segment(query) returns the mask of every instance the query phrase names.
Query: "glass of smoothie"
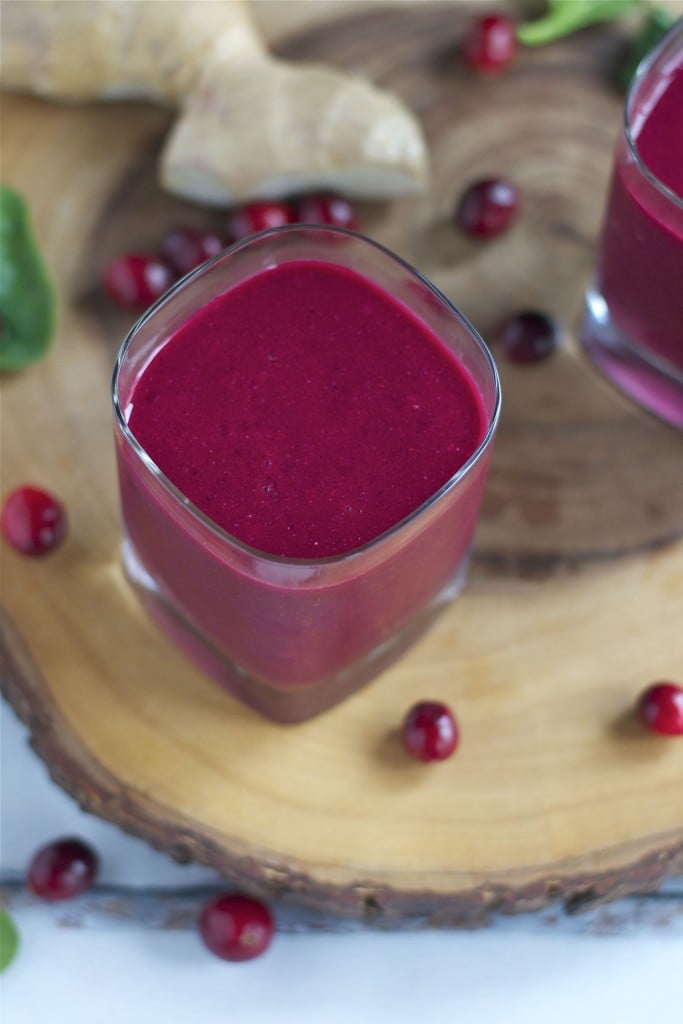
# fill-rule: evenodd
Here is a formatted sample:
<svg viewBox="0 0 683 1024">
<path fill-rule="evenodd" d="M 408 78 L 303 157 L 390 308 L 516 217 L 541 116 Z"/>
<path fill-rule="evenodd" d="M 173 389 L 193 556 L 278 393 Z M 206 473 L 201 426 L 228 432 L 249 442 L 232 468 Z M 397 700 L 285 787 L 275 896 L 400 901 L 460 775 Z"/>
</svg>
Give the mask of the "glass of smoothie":
<svg viewBox="0 0 683 1024">
<path fill-rule="evenodd" d="M 115 430 L 124 533 L 124 571 L 157 622 L 192 659 L 236 696 L 276 721 L 297 721 L 321 712 L 372 678 L 414 641 L 439 609 L 461 590 L 490 460 L 500 404 L 499 381 L 490 353 L 474 329 L 444 296 L 402 260 L 361 235 L 330 227 L 292 226 L 264 232 L 235 245 L 183 279 L 134 326 L 123 344 L 113 375 Z"/>
<path fill-rule="evenodd" d="M 599 249 L 595 276 L 587 294 L 581 339 L 591 359 L 616 385 L 650 411 L 679 428 L 683 428 L 683 22 L 681 18 L 639 68 L 629 90 L 622 129 L 617 142 L 614 170 Z"/>
</svg>

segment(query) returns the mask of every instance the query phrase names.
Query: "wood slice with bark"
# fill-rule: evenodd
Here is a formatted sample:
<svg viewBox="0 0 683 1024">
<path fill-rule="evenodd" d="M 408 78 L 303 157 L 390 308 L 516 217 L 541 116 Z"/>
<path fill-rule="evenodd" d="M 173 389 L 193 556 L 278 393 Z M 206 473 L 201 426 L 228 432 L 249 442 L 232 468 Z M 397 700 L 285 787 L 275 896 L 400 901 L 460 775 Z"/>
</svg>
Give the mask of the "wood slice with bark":
<svg viewBox="0 0 683 1024">
<path fill-rule="evenodd" d="M 683 746 L 645 734 L 630 714 L 638 690 L 654 678 L 683 678 L 680 614 L 683 589 L 683 437 L 629 404 L 593 371 L 573 340 L 583 288 L 590 274 L 622 99 L 609 82 L 622 38 L 613 30 L 593 30 L 542 51 L 523 53 L 508 73 L 493 80 L 474 79 L 459 65 L 456 48 L 471 14 L 441 4 L 336 14 L 334 22 L 299 31 L 279 46 L 289 59 L 327 60 L 362 72 L 400 95 L 419 116 L 430 144 L 434 182 L 425 198 L 360 209 L 363 228 L 432 278 L 491 340 L 501 317 L 530 305 L 554 313 L 565 327 L 564 346 L 552 360 L 526 369 L 500 362 L 504 410 L 468 588 L 412 651 L 371 685 L 327 714 L 294 728 L 272 725 L 230 698 L 185 661 L 147 620 L 122 576 L 109 392 L 112 360 L 131 319 L 107 307 L 97 285 L 102 267 L 123 250 L 154 249 L 165 229 L 177 222 L 216 225 L 216 215 L 164 195 L 155 184 L 157 154 L 169 122 L 169 113 L 141 104 L 64 108 L 20 97 L 3 97 L 3 176 L 27 196 L 42 247 L 61 294 L 59 331 L 53 351 L 40 365 L 3 380 L 3 491 L 29 479 L 55 490 L 68 506 L 72 528 L 67 543 L 46 560 L 29 560 L 3 549 L 2 685 L 55 779 L 83 805 L 175 856 L 210 864 L 247 889 L 389 924 L 420 915 L 427 923 L 479 924 L 493 908 L 523 911 L 562 897 L 570 908 L 652 886 L 683 867 Z M 471 180 L 503 171 L 521 186 L 525 202 L 515 229 L 488 244 L 466 241 L 451 224 L 456 199 Z M 396 727 L 410 703 L 427 697 L 448 700 L 462 723 L 463 745 L 451 762 L 428 768 L 405 759 Z"/>
</svg>

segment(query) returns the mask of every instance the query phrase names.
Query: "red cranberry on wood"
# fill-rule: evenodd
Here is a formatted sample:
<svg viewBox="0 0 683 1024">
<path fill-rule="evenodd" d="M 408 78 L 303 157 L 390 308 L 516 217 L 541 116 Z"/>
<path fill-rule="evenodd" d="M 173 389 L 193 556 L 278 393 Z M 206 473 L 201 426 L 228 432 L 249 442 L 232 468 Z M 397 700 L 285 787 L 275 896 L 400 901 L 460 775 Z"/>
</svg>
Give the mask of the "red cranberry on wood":
<svg viewBox="0 0 683 1024">
<path fill-rule="evenodd" d="M 289 203 L 272 201 L 261 201 L 248 204 L 237 209 L 229 216 L 227 227 L 229 236 L 232 240 L 237 241 L 264 230 L 294 223 L 296 219 L 295 211 Z"/>
<path fill-rule="evenodd" d="M 416 704 L 409 710 L 404 719 L 402 731 L 403 744 L 407 752 L 417 759 L 426 762 L 445 759 L 451 756 L 457 748 L 459 737 L 458 727 L 451 711 L 444 703 L 432 701 L 424 701 Z"/>
<path fill-rule="evenodd" d="M 638 701 L 637 708 L 638 717 L 643 725 L 650 730 L 661 735 L 670 736 L 683 736 L 683 688 L 671 682 L 658 682 L 647 688 L 641 695 Z"/>
<path fill-rule="evenodd" d="M 302 223 L 329 225 L 355 230 L 358 226 L 358 220 L 353 206 L 348 200 L 341 196 L 333 193 L 318 193 L 300 197 L 297 206 L 297 220 Z"/>
<path fill-rule="evenodd" d="M 215 897 L 204 906 L 199 919 L 199 931 L 203 941 L 210 951 L 220 958 L 234 962 L 250 960 L 264 953 L 273 938 L 274 926 L 272 915 L 266 906 L 258 900 L 240 894 L 224 893 Z"/>
<path fill-rule="evenodd" d="M 110 299 L 121 307 L 128 309 L 143 309 L 153 303 L 165 293 L 174 281 L 174 275 L 170 266 L 164 261 L 156 256 L 140 254 L 127 254 L 116 258 L 106 267 L 103 276 L 103 286 Z"/>
<path fill-rule="evenodd" d="M 55 901 L 74 898 L 89 888 L 95 879 L 99 866 L 97 856 L 90 846 L 77 838 L 68 837 L 52 842 L 41 848 L 34 856 L 29 867 L 27 878 L 27 885 L 33 893 L 46 900 Z"/>
<path fill-rule="evenodd" d="M 220 236 L 215 233 L 191 227 L 178 226 L 170 229 L 165 235 L 161 243 L 160 250 L 162 258 L 175 272 L 179 276 L 183 276 L 223 250 L 224 244 Z"/>
<path fill-rule="evenodd" d="M 518 188 L 506 178 L 481 179 L 471 184 L 464 193 L 456 210 L 455 219 L 459 227 L 469 235 L 477 237 L 492 237 L 509 229 L 517 214 L 520 203 L 520 194 Z"/>
<path fill-rule="evenodd" d="M 464 43 L 463 52 L 466 63 L 475 71 L 482 74 L 492 74 L 500 71 L 510 64 L 516 55 L 518 46 L 515 23 L 504 14 L 490 14 L 477 19 Z"/>
<path fill-rule="evenodd" d="M 560 343 L 560 332 L 556 321 L 545 313 L 534 311 L 523 311 L 512 316 L 499 327 L 497 341 L 502 351 L 509 360 L 519 363 L 533 363 L 541 361 L 553 353 Z"/>
<path fill-rule="evenodd" d="M 58 499 L 48 491 L 29 485 L 25 485 L 15 489 L 5 498 L 0 519 L 0 526 L 6 539 L 17 551 L 30 556 L 41 556 L 50 552 L 62 542 L 66 534 L 67 526 L 67 517 L 64 507 Z"/>
</svg>

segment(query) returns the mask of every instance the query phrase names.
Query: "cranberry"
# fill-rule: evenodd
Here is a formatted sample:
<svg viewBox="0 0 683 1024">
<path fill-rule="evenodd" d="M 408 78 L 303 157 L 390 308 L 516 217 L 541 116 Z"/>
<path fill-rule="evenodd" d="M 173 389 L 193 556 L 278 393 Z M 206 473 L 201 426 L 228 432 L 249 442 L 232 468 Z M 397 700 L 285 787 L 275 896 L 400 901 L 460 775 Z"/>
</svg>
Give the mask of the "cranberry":
<svg viewBox="0 0 683 1024">
<path fill-rule="evenodd" d="M 174 279 L 173 271 L 167 263 L 155 256 L 139 254 L 128 254 L 113 260 L 106 268 L 103 277 L 104 289 L 113 302 L 126 309 L 142 309 L 152 304 L 170 287 Z"/>
<path fill-rule="evenodd" d="M 299 222 L 313 224 L 332 225 L 354 230 L 358 228 L 358 221 L 354 208 L 350 202 L 341 196 L 331 193 L 318 193 L 302 197 L 299 201 L 297 208 L 297 218 Z"/>
<path fill-rule="evenodd" d="M 10 493 L 5 499 L 0 520 L 1 529 L 8 542 L 17 550 L 24 554 L 32 556 L 41 556 L 47 554 L 59 545 L 66 535 L 67 519 L 65 510 L 59 500 L 47 491 L 31 486 L 21 486 Z"/>
<path fill-rule="evenodd" d="M 503 178 L 496 179 L 484 179 L 471 184 L 464 193 L 457 209 L 455 219 L 460 228 L 469 235 L 489 237 L 502 233 L 510 227 L 517 214 L 520 202 L 519 190 L 512 182 Z"/>
<path fill-rule="evenodd" d="M 183 276 L 223 250 L 224 244 L 221 238 L 215 233 L 194 228 L 181 226 L 170 229 L 162 240 L 160 249 L 162 258 L 179 276 Z"/>
<path fill-rule="evenodd" d="M 73 898 L 79 895 L 92 885 L 99 867 L 97 855 L 88 845 L 76 838 L 71 837 L 55 841 L 41 848 L 35 855 L 28 870 L 27 881 L 28 886 L 33 893 L 46 900 L 55 901 Z"/>
<path fill-rule="evenodd" d="M 643 692 L 638 701 L 637 709 L 640 720 L 645 727 L 662 735 L 673 736 L 683 736 L 683 688 L 670 682 L 659 682 L 652 685 Z"/>
<path fill-rule="evenodd" d="M 524 311 L 512 316 L 501 325 L 498 332 L 498 341 L 503 352 L 509 360 L 519 363 L 531 363 L 540 361 L 548 357 L 558 347 L 560 336 L 556 322 L 546 314 L 534 311 Z"/>
<path fill-rule="evenodd" d="M 497 73 L 511 63 L 517 52 L 517 36 L 514 22 L 507 16 L 493 14 L 478 18 L 464 44 L 463 55 L 468 65 L 475 71 L 485 74 Z"/>
<path fill-rule="evenodd" d="M 458 726 L 449 708 L 445 704 L 438 702 L 426 701 L 415 704 L 408 712 L 404 719 L 402 731 L 403 744 L 408 753 L 417 759 L 426 762 L 445 759 L 451 756 L 457 748 L 459 737 Z"/>
<path fill-rule="evenodd" d="M 267 907 L 257 900 L 240 894 L 223 893 L 215 897 L 204 906 L 199 919 L 199 931 L 205 945 L 218 957 L 233 962 L 251 960 L 266 951 L 272 939 L 274 928 L 273 919 Z"/>
<path fill-rule="evenodd" d="M 249 204 L 237 209 L 228 219 L 228 233 L 233 240 L 238 241 L 252 234 L 271 228 L 287 225 L 296 222 L 295 211 L 289 203 L 270 201 L 262 201 Z"/>
</svg>

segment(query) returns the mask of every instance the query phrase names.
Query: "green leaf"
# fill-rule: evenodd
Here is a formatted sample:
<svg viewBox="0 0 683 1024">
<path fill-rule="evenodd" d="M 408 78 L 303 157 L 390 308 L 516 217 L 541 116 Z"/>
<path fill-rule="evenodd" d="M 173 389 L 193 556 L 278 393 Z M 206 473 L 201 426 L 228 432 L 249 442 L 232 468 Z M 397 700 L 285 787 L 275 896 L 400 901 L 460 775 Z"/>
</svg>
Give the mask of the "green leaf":
<svg viewBox="0 0 683 1024">
<path fill-rule="evenodd" d="M 548 12 L 538 20 L 520 25 L 517 31 L 518 40 L 526 46 L 543 45 L 593 23 L 616 19 L 643 5 L 644 0 L 548 0 Z"/>
<path fill-rule="evenodd" d="M 0 370 L 18 370 L 42 357 L 46 352 L 54 332 L 55 304 L 53 291 L 32 233 L 26 203 L 19 194 L 4 186 L 0 186 Z"/>
<path fill-rule="evenodd" d="M 19 944 L 19 935 L 16 926 L 10 916 L 4 909 L 0 907 L 0 972 L 4 971 L 10 964 L 13 960 L 17 952 Z"/>
</svg>

